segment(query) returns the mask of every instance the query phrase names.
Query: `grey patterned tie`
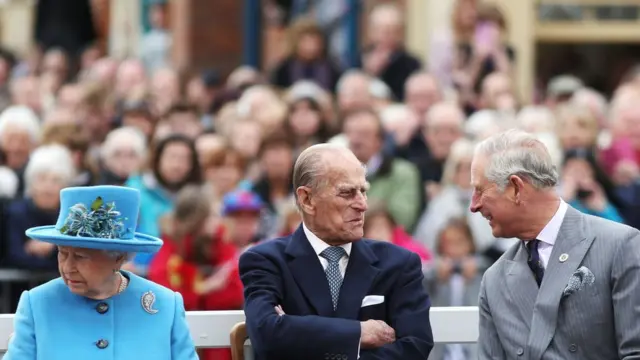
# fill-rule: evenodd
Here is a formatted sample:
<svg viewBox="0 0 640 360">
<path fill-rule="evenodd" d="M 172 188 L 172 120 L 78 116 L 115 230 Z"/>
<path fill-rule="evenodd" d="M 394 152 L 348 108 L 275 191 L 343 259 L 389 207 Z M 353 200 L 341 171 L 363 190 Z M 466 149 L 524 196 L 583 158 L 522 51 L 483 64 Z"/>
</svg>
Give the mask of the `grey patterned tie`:
<svg viewBox="0 0 640 360">
<path fill-rule="evenodd" d="M 343 247 L 332 246 L 321 252 L 320 256 L 328 260 L 328 265 L 325 271 L 330 289 L 331 293 L 334 311 L 336 310 L 339 296 L 340 289 L 343 279 L 339 266 L 339 260 L 347 254 Z"/>
</svg>

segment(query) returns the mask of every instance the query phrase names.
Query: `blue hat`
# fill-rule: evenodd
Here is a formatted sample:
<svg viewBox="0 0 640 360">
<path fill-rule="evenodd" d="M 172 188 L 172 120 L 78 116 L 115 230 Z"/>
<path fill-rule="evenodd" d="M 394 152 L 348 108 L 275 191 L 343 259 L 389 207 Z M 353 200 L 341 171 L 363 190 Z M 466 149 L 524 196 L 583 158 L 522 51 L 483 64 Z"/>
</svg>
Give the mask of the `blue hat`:
<svg viewBox="0 0 640 360">
<path fill-rule="evenodd" d="M 252 192 L 245 190 L 237 190 L 226 194 L 223 198 L 223 214 L 226 215 L 233 213 L 245 211 L 260 212 L 263 207 L 263 203 L 259 196 Z"/>
<path fill-rule="evenodd" d="M 140 194 L 138 190 L 130 188 L 117 186 L 90 186 L 86 187 L 72 187 L 61 190 L 60 201 L 61 205 L 58 220 L 56 225 L 34 227 L 29 229 L 25 232 L 26 236 L 33 239 L 58 245 L 93 249 L 128 252 L 142 252 L 155 253 L 161 248 L 163 241 L 155 237 L 135 232 L 140 206 Z"/>
</svg>

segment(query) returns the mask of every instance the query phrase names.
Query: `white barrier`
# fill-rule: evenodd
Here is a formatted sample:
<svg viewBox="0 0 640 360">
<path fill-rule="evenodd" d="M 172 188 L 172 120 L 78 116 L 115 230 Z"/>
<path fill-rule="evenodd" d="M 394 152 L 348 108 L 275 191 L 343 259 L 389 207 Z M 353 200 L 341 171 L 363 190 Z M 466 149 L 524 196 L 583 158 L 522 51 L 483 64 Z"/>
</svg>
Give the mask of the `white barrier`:
<svg viewBox="0 0 640 360">
<path fill-rule="evenodd" d="M 435 343 L 475 343 L 478 338 L 478 307 L 433 307 L 430 312 L 430 317 Z M 196 347 L 203 348 L 211 348 L 228 347 L 230 343 L 230 330 L 237 323 L 245 320 L 243 311 L 195 311 L 187 313 L 187 319 Z M 6 351 L 8 339 L 13 330 L 13 314 L 0 314 L 0 354 Z"/>
</svg>

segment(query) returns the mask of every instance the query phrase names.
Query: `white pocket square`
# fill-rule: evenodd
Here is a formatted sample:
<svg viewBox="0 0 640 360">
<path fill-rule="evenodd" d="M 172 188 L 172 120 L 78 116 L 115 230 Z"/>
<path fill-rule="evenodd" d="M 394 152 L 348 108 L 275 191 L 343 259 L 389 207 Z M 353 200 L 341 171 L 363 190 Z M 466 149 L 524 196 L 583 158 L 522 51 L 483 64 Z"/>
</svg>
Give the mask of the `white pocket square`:
<svg viewBox="0 0 640 360">
<path fill-rule="evenodd" d="M 364 297 L 361 307 L 363 307 L 380 304 L 384 302 L 384 296 L 380 295 L 369 295 Z"/>
<path fill-rule="evenodd" d="M 581 290 L 587 286 L 591 286 L 595 281 L 595 277 L 591 271 L 585 266 L 582 266 L 576 270 L 570 278 L 568 283 L 565 288 L 563 292 L 563 297 L 566 297 L 576 292 Z"/>
</svg>

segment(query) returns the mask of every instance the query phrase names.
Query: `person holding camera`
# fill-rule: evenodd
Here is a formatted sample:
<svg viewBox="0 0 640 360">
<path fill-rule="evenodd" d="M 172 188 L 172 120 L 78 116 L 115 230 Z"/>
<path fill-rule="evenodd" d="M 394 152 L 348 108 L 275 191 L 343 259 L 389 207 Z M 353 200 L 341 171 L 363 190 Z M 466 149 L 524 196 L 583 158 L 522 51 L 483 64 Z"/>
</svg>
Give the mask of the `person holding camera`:
<svg viewBox="0 0 640 360">
<path fill-rule="evenodd" d="M 580 149 L 575 150 L 570 150 L 566 152 L 562 171 L 561 188 L 561 197 L 570 205 L 583 213 L 622 223 L 623 219 L 620 215 L 617 208 L 613 203 L 617 200 L 614 191 L 614 186 L 598 166 L 592 153 L 586 150 Z"/>
<path fill-rule="evenodd" d="M 450 219 L 438 234 L 435 251 L 437 256 L 425 273 L 425 286 L 432 299 L 432 306 L 478 306 L 478 297 L 482 275 L 488 264 L 481 256 L 476 256 L 476 248 L 470 227 L 465 219 L 455 217 Z M 477 355 L 477 347 L 473 344 L 449 344 L 445 345 L 435 344 L 429 359 L 436 360 L 465 359 L 475 359 Z"/>
</svg>

